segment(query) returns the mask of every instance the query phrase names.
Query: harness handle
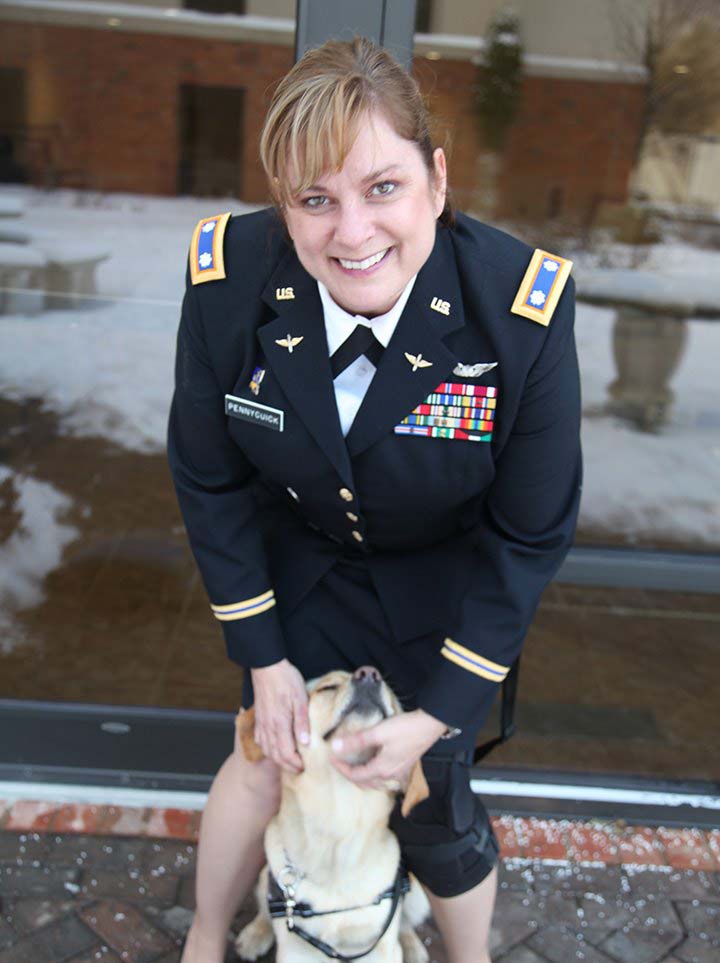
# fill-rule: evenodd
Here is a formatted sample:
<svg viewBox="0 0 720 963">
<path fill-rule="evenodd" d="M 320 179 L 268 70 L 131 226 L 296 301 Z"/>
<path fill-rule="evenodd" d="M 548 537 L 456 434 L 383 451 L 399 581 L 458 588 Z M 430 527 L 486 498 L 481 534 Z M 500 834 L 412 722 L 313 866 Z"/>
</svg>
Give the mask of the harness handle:
<svg viewBox="0 0 720 963">
<path fill-rule="evenodd" d="M 392 890 L 392 901 L 388 916 L 380 934 L 370 947 L 363 952 L 351 955 L 346 955 L 341 953 L 328 944 L 296 925 L 294 917 L 286 920 L 288 930 L 296 934 L 329 957 L 347 963 L 362 958 L 374 950 L 389 928 L 397 909 L 403 888 L 403 882 L 406 875 L 401 865 L 396 875 Z M 312 915 L 326 915 L 321 913 Z"/>
</svg>

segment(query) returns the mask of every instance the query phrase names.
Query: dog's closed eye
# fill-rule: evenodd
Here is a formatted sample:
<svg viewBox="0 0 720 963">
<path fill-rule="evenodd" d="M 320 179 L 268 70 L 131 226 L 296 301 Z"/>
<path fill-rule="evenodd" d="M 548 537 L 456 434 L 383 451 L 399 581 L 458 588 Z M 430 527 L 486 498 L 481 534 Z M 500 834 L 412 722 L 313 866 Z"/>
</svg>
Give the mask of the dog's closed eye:
<svg viewBox="0 0 720 963">
<path fill-rule="evenodd" d="M 335 690 L 339 688 L 339 684 L 332 684 L 330 685 L 326 685 L 319 688 L 314 691 L 320 693 L 321 692 Z"/>
</svg>

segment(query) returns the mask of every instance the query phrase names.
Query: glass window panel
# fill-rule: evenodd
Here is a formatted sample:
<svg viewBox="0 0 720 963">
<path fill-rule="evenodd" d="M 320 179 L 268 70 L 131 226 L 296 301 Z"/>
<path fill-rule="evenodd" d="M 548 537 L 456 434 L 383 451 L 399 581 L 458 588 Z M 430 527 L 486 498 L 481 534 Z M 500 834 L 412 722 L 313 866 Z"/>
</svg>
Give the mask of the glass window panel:
<svg viewBox="0 0 720 963">
<path fill-rule="evenodd" d="M 40 9 L 3 4 L 0 84 L 0 697 L 236 710 L 241 674 L 229 661 L 186 541 L 163 449 L 188 239 L 198 219 L 228 209 L 240 214 L 268 203 L 256 140 L 272 86 L 292 64 L 294 3 L 280 0 L 184 7 L 167 3 L 66 5 L 49 1 Z M 674 92 L 648 129 L 643 34 L 649 3 L 630 0 L 523 0 L 515 3 L 523 52 L 517 102 L 496 148 L 481 127 L 474 90 L 484 79 L 492 0 L 419 3 L 414 70 L 431 106 L 439 138 L 449 135 L 451 184 L 458 207 L 529 242 L 574 259 L 578 292 L 577 337 L 582 375 L 586 482 L 578 538 L 580 545 L 679 550 L 715 559 L 720 547 L 720 403 L 714 370 L 720 336 L 717 294 L 720 131 L 710 112 L 698 119 L 697 104 L 716 89 L 697 32 L 665 36 L 663 71 L 653 82 Z M 496 763 L 717 780 L 718 750 L 697 737 L 717 712 L 708 680 L 717 679 L 720 606 L 712 595 L 555 585 L 545 594 L 522 663 L 518 736 L 492 758 Z M 718 29 L 713 4 L 693 8 L 707 37 Z M 512 46 L 511 29 L 497 42 Z"/>
<path fill-rule="evenodd" d="M 584 492 L 577 540 L 580 545 L 694 553 L 716 567 L 720 540 L 720 399 L 713 367 L 720 347 L 720 303 L 713 289 L 720 262 L 717 171 L 720 166 L 716 58 L 706 50 L 707 35 L 720 39 L 720 18 L 714 6 L 692 2 L 662 5 L 667 18 L 652 33 L 659 60 L 648 73 L 647 26 L 651 5 L 627 2 L 517 3 L 517 22 L 491 32 L 495 3 L 458 4 L 439 0 L 433 7 L 433 36 L 415 43 L 415 70 L 430 103 L 440 137 L 450 139 L 450 182 L 461 209 L 538 247 L 573 259 L 578 295 L 576 329 L 583 390 Z M 519 735 L 493 757 L 493 762 L 567 769 L 718 779 L 720 757 L 697 736 L 717 713 L 714 695 L 704 681 L 718 675 L 718 595 L 554 584 L 546 594 L 524 649 L 518 715 Z M 480 113 L 476 90 L 488 90 L 502 109 Z M 519 72 L 504 53 L 519 46 L 522 53 Z"/>
</svg>

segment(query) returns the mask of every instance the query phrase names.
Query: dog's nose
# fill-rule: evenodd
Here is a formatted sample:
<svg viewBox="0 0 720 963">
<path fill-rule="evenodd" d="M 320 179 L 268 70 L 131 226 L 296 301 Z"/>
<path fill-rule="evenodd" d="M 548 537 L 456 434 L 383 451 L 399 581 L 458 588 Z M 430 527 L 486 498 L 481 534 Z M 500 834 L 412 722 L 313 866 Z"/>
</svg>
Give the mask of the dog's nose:
<svg viewBox="0 0 720 963">
<path fill-rule="evenodd" d="M 360 666 L 353 674 L 352 678 L 354 683 L 364 684 L 379 683 L 381 680 L 380 672 L 375 668 L 371 666 Z"/>
</svg>

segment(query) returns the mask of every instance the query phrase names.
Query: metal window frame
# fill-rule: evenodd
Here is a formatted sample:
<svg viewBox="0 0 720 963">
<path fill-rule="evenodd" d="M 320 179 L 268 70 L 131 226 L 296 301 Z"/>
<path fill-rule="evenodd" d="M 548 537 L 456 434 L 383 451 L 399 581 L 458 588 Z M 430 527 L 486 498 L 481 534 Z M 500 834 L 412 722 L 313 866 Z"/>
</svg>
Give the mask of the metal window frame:
<svg viewBox="0 0 720 963">
<path fill-rule="evenodd" d="M 0 717 L 5 735 L 0 756 L 0 799 L 34 798 L 81 802 L 99 795 L 115 804 L 140 805 L 144 795 L 149 797 L 144 805 L 174 805 L 191 808 L 202 806 L 214 776 L 232 749 L 234 714 L 229 712 L 0 699 Z M 486 765 L 472 769 L 473 790 L 481 794 L 489 811 L 495 814 L 540 815 L 550 818 L 621 818 L 645 824 L 720 827 L 720 782 L 635 776 L 624 773 L 589 773 Z"/>
<path fill-rule="evenodd" d="M 357 35 L 363 36 L 386 48 L 408 69 L 412 63 L 416 0 L 363 0 L 362 4 L 354 0 L 297 0 L 296 20 L 295 55 L 296 61 L 309 49 L 320 45 L 330 38 L 348 40 Z"/>
</svg>

